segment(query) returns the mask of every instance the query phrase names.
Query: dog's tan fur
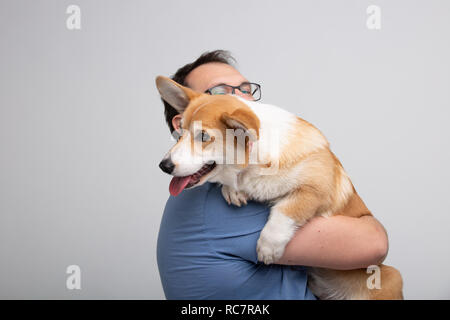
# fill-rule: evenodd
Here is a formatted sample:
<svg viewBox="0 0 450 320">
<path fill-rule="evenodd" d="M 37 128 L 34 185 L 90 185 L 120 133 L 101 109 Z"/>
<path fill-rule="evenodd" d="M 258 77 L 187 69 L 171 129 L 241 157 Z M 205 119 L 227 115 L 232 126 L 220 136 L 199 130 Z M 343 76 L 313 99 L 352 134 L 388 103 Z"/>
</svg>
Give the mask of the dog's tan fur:
<svg viewBox="0 0 450 320">
<path fill-rule="evenodd" d="M 278 158 L 273 160 L 278 162 L 279 176 L 289 177 L 294 172 L 300 172 L 289 190 L 273 196 L 254 192 L 254 184 L 237 192 L 245 195 L 245 199 L 268 200 L 272 203 L 273 209 L 292 219 L 299 227 L 315 216 L 344 215 L 354 217 L 372 215 L 357 193 L 342 165 L 330 149 L 328 142 L 318 129 L 298 116 L 293 127 L 284 138 L 288 141 L 283 147 Z M 366 281 L 369 276 L 365 269 L 341 271 L 318 268 L 310 268 L 309 272 L 310 278 L 309 285 L 314 294 L 322 299 L 402 299 L 402 279 L 400 273 L 392 267 L 380 265 L 382 288 L 369 290 Z M 232 96 L 213 96 L 197 93 L 171 82 L 185 93 L 188 101 L 183 113 L 183 129 L 189 130 L 193 121 L 201 120 L 204 129 L 220 129 L 225 134 L 225 130 L 237 123 L 240 127 L 250 128 L 259 131 L 260 122 L 257 116 L 246 104 Z M 162 96 L 170 98 L 162 87 L 172 80 L 160 77 L 157 81 Z M 248 167 L 239 177 L 244 180 L 255 176 Z M 258 177 L 258 183 L 272 183 L 276 177 Z M 249 143 L 245 143 L 246 161 L 244 167 L 248 166 Z M 236 204 L 246 203 L 245 201 L 232 202 Z M 270 163 L 258 166 L 271 166 Z"/>
</svg>

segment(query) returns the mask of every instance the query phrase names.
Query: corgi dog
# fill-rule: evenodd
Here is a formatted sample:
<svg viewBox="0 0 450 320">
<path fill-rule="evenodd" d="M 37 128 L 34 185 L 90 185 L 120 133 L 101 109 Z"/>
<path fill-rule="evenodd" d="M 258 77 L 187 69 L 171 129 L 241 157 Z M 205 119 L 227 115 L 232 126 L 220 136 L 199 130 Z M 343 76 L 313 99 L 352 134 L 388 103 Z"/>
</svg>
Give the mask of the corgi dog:
<svg viewBox="0 0 450 320">
<path fill-rule="evenodd" d="M 271 203 L 270 214 L 257 242 L 258 260 L 267 264 L 276 263 L 284 253 L 285 247 L 297 230 L 315 216 L 344 215 L 358 217 L 371 214 L 358 194 L 340 162 L 330 149 L 328 141 L 316 127 L 296 115 L 275 106 L 247 100 L 233 95 L 212 95 L 196 92 L 173 81 L 167 77 L 157 76 L 156 85 L 162 98 L 175 108 L 182 116 L 180 138 L 164 157 L 160 164 L 161 170 L 174 176 L 169 187 L 171 195 L 177 195 L 185 189 L 199 186 L 207 181 L 221 184 L 223 196 L 227 202 L 238 206 L 245 205 L 248 199 Z M 395 268 L 380 264 L 381 288 L 369 288 L 368 281 L 369 276 L 366 269 L 350 270 L 346 271 L 312 267 L 308 269 L 308 286 L 319 299 L 403 299 L 401 274 Z"/>
</svg>

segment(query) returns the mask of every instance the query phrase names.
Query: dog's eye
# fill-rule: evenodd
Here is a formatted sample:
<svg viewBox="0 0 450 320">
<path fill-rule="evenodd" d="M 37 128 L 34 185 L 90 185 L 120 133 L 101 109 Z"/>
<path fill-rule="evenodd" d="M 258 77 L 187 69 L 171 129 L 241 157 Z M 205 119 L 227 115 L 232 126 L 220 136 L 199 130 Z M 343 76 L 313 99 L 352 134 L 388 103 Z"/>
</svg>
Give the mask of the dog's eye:
<svg viewBox="0 0 450 320">
<path fill-rule="evenodd" d="M 205 131 L 200 131 L 202 132 L 198 133 L 196 137 L 194 138 L 198 141 L 206 142 L 210 140 L 210 138 L 209 134 Z"/>
</svg>

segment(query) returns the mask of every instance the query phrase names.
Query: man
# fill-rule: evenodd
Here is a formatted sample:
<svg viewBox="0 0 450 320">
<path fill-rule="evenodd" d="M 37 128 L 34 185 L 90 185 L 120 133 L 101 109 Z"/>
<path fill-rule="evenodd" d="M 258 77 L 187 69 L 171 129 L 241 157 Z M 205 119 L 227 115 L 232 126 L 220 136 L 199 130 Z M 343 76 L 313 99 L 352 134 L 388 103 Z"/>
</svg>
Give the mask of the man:
<svg viewBox="0 0 450 320">
<path fill-rule="evenodd" d="M 167 299 L 315 299 L 314 295 L 308 290 L 305 269 L 298 266 L 312 266 L 343 270 L 361 268 L 381 263 L 387 254 L 388 248 L 388 239 L 383 226 L 373 217 L 352 218 L 344 216 L 316 217 L 299 229 L 287 246 L 284 254 L 276 264 L 265 265 L 257 261 L 256 244 L 259 234 L 267 220 L 270 208 L 264 204 L 251 201 L 244 207 L 229 206 L 224 200 L 218 185 L 210 183 L 206 183 L 200 187 L 186 190 L 176 197 L 169 197 L 162 220 L 158 240 L 157 254 L 159 271 L 165 294 Z M 241 84 L 250 82 L 231 65 L 232 57 L 225 51 L 218 50 L 203 54 L 194 62 L 179 69 L 172 78 L 177 82 L 194 90 L 211 94 L 225 92 L 233 86 L 242 89 L 235 88 L 233 93 L 247 99 L 255 99 Z M 171 131 L 179 129 L 181 116 L 164 100 L 166 120 Z"/>
</svg>

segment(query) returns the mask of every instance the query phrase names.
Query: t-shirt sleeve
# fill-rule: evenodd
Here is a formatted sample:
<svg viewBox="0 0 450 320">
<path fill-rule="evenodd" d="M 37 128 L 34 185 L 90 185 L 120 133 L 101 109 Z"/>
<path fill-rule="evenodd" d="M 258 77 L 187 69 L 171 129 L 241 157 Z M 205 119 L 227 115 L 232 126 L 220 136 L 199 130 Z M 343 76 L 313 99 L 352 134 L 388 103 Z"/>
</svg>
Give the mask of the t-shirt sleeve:
<svg viewBox="0 0 450 320">
<path fill-rule="evenodd" d="M 209 190 L 204 207 L 205 231 L 211 247 L 222 259 L 243 259 L 254 263 L 258 263 L 256 249 L 256 244 L 262 229 L 267 221 L 270 209 L 267 205 L 251 201 L 246 205 L 239 207 L 232 204 L 229 206 L 222 196 L 220 186 L 215 186 Z"/>
</svg>

